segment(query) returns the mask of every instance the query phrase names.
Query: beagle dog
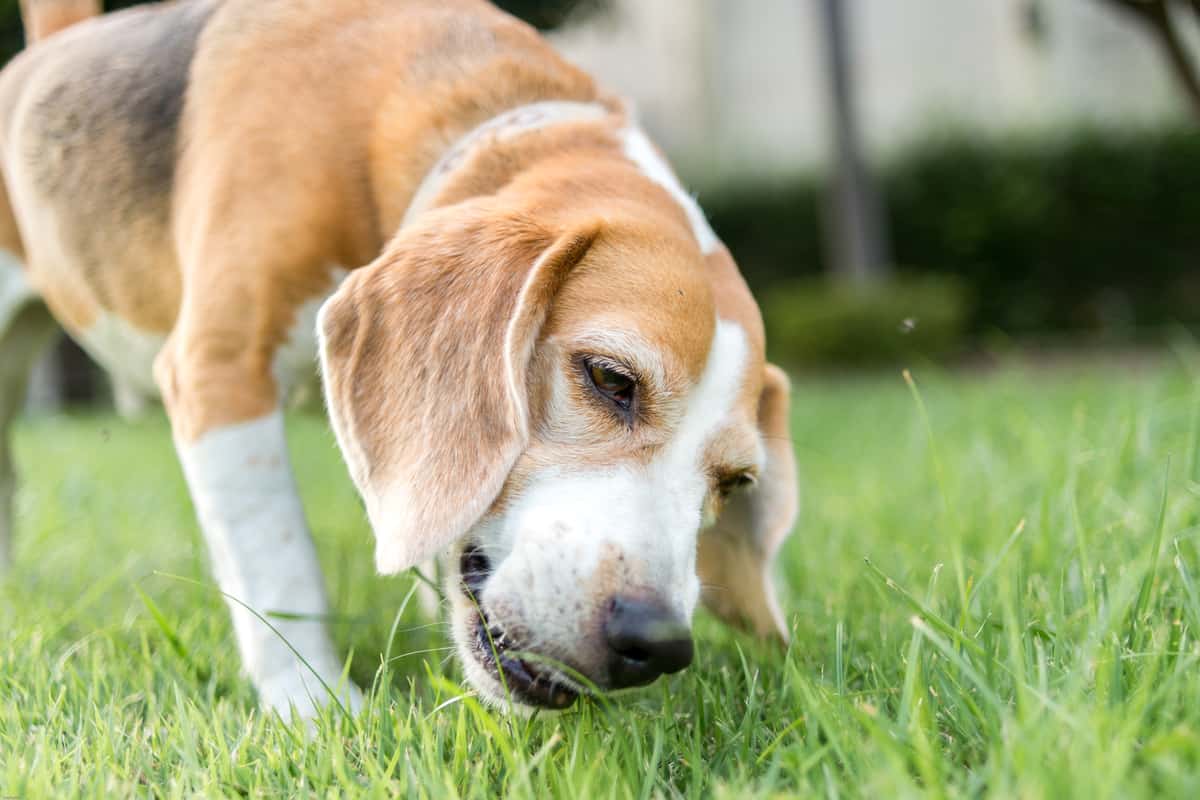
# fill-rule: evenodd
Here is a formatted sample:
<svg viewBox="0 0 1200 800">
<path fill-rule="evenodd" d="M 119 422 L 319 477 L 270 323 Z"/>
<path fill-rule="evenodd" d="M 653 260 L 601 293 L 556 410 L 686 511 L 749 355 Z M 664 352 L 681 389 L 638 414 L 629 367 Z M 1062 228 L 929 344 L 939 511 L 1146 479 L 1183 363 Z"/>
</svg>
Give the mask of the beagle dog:
<svg viewBox="0 0 1200 800">
<path fill-rule="evenodd" d="M 332 697 L 356 707 L 360 692 L 338 681 L 342 665 L 321 622 L 327 597 L 289 462 L 281 410 L 289 391 L 320 370 L 333 431 L 376 536 L 376 566 L 390 575 L 437 556 L 444 566 L 454 639 L 468 680 L 483 698 L 520 707 L 567 708 L 581 692 L 641 686 L 692 661 L 691 619 L 699 599 L 721 617 L 763 636 L 787 636 L 768 570 L 795 517 L 797 501 L 785 375 L 765 362 L 761 316 L 730 255 L 663 158 L 622 104 L 554 52 L 533 30 L 481 0 L 181 0 L 99 16 L 99 0 L 23 0 L 31 45 L 0 73 L 0 433 L 14 416 L 35 347 L 59 324 L 122 384 L 162 397 L 219 588 L 227 595 L 243 663 L 265 707 L 307 717 Z M 7 437 L 0 437 L 0 554 L 9 559 L 13 482 Z"/>
</svg>

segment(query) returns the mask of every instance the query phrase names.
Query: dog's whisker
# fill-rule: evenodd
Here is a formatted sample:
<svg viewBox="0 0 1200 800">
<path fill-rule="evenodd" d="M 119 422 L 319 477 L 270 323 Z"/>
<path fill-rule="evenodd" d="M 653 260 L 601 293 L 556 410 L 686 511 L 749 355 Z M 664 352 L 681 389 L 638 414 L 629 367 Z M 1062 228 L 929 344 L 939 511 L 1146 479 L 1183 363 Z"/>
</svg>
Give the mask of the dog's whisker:
<svg viewBox="0 0 1200 800">
<path fill-rule="evenodd" d="M 456 648 L 453 646 L 429 648 L 411 651 L 399 655 L 393 656 L 387 660 L 389 664 L 412 656 L 444 652 L 454 652 Z"/>
</svg>

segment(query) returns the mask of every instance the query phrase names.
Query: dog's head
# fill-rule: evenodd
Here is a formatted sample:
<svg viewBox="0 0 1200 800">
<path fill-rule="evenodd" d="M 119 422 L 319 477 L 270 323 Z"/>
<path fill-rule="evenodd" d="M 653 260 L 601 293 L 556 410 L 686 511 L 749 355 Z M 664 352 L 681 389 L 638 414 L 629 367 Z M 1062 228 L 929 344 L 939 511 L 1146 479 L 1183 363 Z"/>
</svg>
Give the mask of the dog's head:
<svg viewBox="0 0 1200 800">
<path fill-rule="evenodd" d="M 786 634 L 768 574 L 770 562 L 792 523 L 796 506 L 786 378 L 764 360 L 759 313 L 726 250 L 702 254 L 683 218 L 653 219 L 616 210 L 601 221 L 550 212 L 551 200 L 518 208 L 492 197 L 428 213 L 393 242 L 375 263 L 352 274 L 323 308 L 319 324 L 323 373 L 333 427 L 376 534 L 378 568 L 392 574 L 436 554 L 449 554 L 454 635 L 469 679 L 487 699 L 564 708 L 588 682 L 605 689 L 642 685 L 691 662 L 690 620 L 700 596 L 721 617 L 766 636 Z"/>
</svg>

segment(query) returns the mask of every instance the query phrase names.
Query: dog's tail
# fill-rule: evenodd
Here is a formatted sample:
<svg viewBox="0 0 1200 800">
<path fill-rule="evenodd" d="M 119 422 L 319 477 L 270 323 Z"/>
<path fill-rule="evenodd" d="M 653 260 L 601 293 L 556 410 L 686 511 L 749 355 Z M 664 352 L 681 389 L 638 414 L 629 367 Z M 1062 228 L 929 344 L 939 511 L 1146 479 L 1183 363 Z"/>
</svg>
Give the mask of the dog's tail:
<svg viewBox="0 0 1200 800">
<path fill-rule="evenodd" d="M 42 40 L 78 22 L 102 14 L 102 0 L 20 0 L 20 9 L 25 32 L 27 47 Z"/>
</svg>

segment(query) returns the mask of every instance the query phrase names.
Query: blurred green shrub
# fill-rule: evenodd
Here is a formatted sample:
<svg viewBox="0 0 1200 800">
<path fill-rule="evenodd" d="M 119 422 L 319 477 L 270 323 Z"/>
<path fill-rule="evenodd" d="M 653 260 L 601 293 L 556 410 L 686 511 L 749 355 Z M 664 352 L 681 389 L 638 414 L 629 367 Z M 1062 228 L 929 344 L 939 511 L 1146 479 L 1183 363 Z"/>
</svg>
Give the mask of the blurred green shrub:
<svg viewBox="0 0 1200 800">
<path fill-rule="evenodd" d="M 6 62 L 24 46 L 24 37 L 19 8 L 19 0 L 0 0 L 0 63 Z"/>
<path fill-rule="evenodd" d="M 1173 322 L 1200 323 L 1200 133 L 1192 127 L 1173 130 L 1077 131 L 1046 138 L 993 139 L 963 135 L 935 137 L 899 156 L 881 175 L 895 262 L 906 265 L 898 276 L 942 275 L 960 278 L 975 297 L 966 326 L 972 333 L 995 329 L 1015 334 L 1049 331 L 1091 331 L 1119 335 L 1134 328 Z M 823 188 L 815 177 L 799 177 L 789 182 L 710 191 L 700 198 L 715 228 L 729 246 L 758 296 L 768 298 L 779 286 L 822 273 L 821 221 Z"/>
<path fill-rule="evenodd" d="M 546 30 L 559 27 L 566 23 L 580 19 L 587 15 L 604 10 L 609 4 L 608 0 L 492 0 L 497 6 L 541 29 Z"/>
<path fill-rule="evenodd" d="M 857 366 L 915 357 L 942 358 L 963 350 L 971 300 L 969 290 L 961 280 L 945 276 L 928 276 L 891 281 L 876 286 L 854 287 L 817 278 L 781 282 L 759 295 L 767 331 L 769 358 L 788 366 L 810 365 Z"/>
</svg>

